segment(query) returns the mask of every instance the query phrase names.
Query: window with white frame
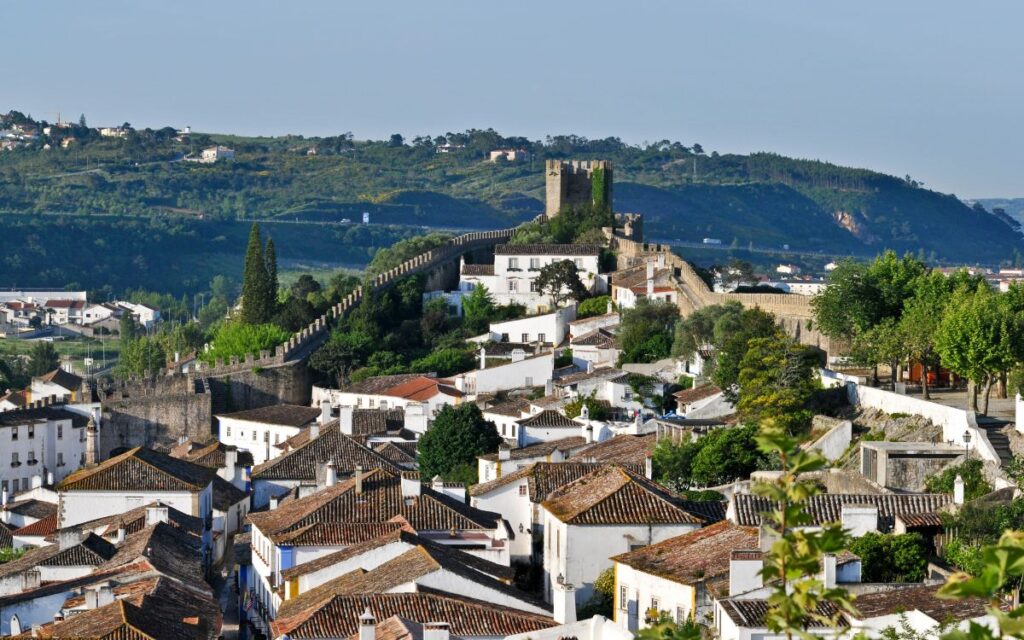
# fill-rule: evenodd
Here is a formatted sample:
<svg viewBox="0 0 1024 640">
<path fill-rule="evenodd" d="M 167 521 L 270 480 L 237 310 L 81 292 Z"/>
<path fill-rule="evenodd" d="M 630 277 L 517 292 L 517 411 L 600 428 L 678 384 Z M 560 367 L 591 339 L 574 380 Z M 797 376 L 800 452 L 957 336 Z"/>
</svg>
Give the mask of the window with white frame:
<svg viewBox="0 0 1024 640">
<path fill-rule="evenodd" d="M 628 610 L 628 585 L 620 585 L 619 592 L 619 608 L 622 610 Z"/>
<path fill-rule="evenodd" d="M 514 257 L 510 257 L 508 261 L 508 270 L 518 269 L 519 265 L 518 258 Z"/>
<path fill-rule="evenodd" d="M 516 293 L 518 290 L 518 282 L 515 280 L 509 280 L 508 283 L 508 291 L 511 293 Z"/>
</svg>

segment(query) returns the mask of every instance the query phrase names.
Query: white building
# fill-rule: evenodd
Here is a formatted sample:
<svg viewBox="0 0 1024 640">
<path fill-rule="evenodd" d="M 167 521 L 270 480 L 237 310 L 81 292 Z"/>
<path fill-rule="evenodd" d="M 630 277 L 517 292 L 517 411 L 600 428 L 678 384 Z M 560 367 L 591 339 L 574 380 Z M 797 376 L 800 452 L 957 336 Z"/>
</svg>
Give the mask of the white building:
<svg viewBox="0 0 1024 640">
<path fill-rule="evenodd" d="M 800 273 L 801 271 L 800 267 L 794 264 L 781 264 L 776 267 L 776 272 L 781 274 L 788 275 L 795 275 Z"/>
<path fill-rule="evenodd" d="M 584 371 L 590 370 L 600 367 L 614 366 L 618 361 L 621 351 L 618 346 L 615 332 L 605 328 L 597 328 L 587 333 L 573 337 L 570 343 L 573 359 L 573 364 L 578 368 Z"/>
<path fill-rule="evenodd" d="M 322 401 L 327 400 L 334 406 L 346 406 L 361 409 L 386 409 L 400 407 L 407 409 L 412 405 L 422 406 L 426 411 L 428 418 L 432 419 L 445 405 L 459 405 L 466 394 L 457 387 L 454 381 L 422 374 L 399 374 L 393 375 L 371 377 L 339 390 L 313 386 L 312 401 L 315 406 L 319 406 Z"/>
<path fill-rule="evenodd" d="M 569 436 L 561 439 L 542 442 L 523 447 L 510 448 L 506 443 L 500 446 L 498 452 L 478 457 L 478 477 L 481 483 L 498 479 L 539 462 L 564 462 L 589 443 L 583 436 Z"/>
<path fill-rule="evenodd" d="M 511 342 L 528 344 L 537 343 L 555 346 L 562 345 L 569 333 L 570 323 L 576 318 L 576 304 L 565 307 L 558 309 L 554 312 L 490 324 L 489 331 L 491 340 L 495 342 Z M 484 342 L 480 345 L 487 349 L 488 343 Z"/>
<path fill-rule="evenodd" d="M 33 402 L 47 402 L 51 400 L 75 402 L 87 399 L 81 398 L 83 378 L 59 368 L 32 379 L 29 389 L 29 400 Z"/>
<path fill-rule="evenodd" d="M 161 315 L 159 310 L 144 304 L 128 302 L 129 301 L 119 301 L 115 303 L 119 307 L 131 313 L 140 324 L 148 330 L 152 328 L 160 320 Z"/>
<path fill-rule="evenodd" d="M 591 396 L 594 400 L 606 402 L 617 414 L 630 414 L 643 409 L 642 398 L 636 395 L 629 383 L 629 373 L 612 367 L 604 367 L 565 376 L 554 381 L 555 392 L 560 397 L 570 399 Z"/>
<path fill-rule="evenodd" d="M 83 324 L 88 325 L 117 316 L 120 310 L 114 305 L 107 303 L 93 303 L 86 306 L 83 311 Z"/>
<path fill-rule="evenodd" d="M 644 265 L 633 267 L 612 273 L 609 277 L 612 300 L 619 309 L 627 309 L 635 307 L 638 300 L 645 299 L 652 301 L 675 303 L 678 295 L 677 290 L 672 280 L 672 269 L 664 266 L 664 258 L 662 255 L 659 259 L 660 264 L 650 260 Z"/>
<path fill-rule="evenodd" d="M 529 152 L 524 149 L 518 149 L 509 148 L 505 149 L 498 149 L 490 151 L 489 156 L 489 161 L 493 163 L 502 159 L 509 162 L 518 162 L 523 161 L 529 158 Z"/>
<path fill-rule="evenodd" d="M 120 126 L 115 127 L 103 127 L 99 128 L 99 134 L 103 137 L 126 138 L 131 130 L 130 128 Z"/>
<path fill-rule="evenodd" d="M 542 504 L 544 593 L 549 602 L 553 597 L 553 585 L 560 582 L 574 585 L 578 605 L 585 602 L 593 595 L 594 583 L 602 571 L 612 566 L 611 557 L 701 528 L 705 524 L 718 519 L 713 512 L 721 504 L 690 502 L 647 479 L 641 474 L 615 466 L 608 466 L 563 487 L 552 493 Z"/>
<path fill-rule="evenodd" d="M 495 362 L 488 360 L 486 356 L 486 347 L 483 346 L 480 355 L 480 368 L 459 374 L 453 377 L 455 387 L 466 395 L 473 396 L 484 393 L 489 393 L 534 387 L 542 387 L 552 380 L 554 365 L 554 353 L 550 352 L 530 357 L 525 352 L 519 353 L 513 352 L 509 361 L 502 360 Z"/>
<path fill-rule="evenodd" d="M 204 163 L 215 163 L 219 161 L 235 160 L 235 151 L 227 147 L 221 145 L 217 145 L 202 150 L 198 161 Z"/>
<path fill-rule="evenodd" d="M 88 303 L 83 300 L 78 300 L 62 298 L 60 299 L 48 299 L 42 305 L 47 317 L 47 324 L 65 325 L 68 324 L 82 324 L 85 308 Z"/>
<path fill-rule="evenodd" d="M 275 405 L 216 416 L 218 423 L 218 438 L 221 443 L 248 453 L 252 456 L 253 464 L 258 465 L 281 454 L 282 450 L 279 445 L 321 419 L 322 411 L 317 408 L 286 404 Z"/>
<path fill-rule="evenodd" d="M 0 412 L 0 491 L 7 493 L 12 497 L 19 492 L 30 490 L 34 485 L 33 477 L 40 484 L 58 482 L 86 462 L 87 428 L 90 418 L 85 415 L 57 406 L 26 408 Z"/>
</svg>

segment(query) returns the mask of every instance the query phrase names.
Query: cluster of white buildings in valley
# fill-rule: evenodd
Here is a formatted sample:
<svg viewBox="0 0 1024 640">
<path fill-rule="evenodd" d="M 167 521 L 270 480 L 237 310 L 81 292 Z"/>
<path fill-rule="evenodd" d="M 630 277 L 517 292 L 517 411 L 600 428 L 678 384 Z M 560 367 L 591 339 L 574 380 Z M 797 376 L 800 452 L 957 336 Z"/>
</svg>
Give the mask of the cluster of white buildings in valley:
<svg viewBox="0 0 1024 640">
<path fill-rule="evenodd" d="M 0 337 L 31 337 L 36 334 L 43 334 L 55 327 L 62 327 L 75 334 L 98 335 L 118 332 L 122 316 L 129 313 L 143 330 L 151 330 L 161 321 L 160 310 L 147 305 L 123 300 L 100 302 L 89 302 L 86 291 L 42 290 L 0 290 Z"/>
</svg>

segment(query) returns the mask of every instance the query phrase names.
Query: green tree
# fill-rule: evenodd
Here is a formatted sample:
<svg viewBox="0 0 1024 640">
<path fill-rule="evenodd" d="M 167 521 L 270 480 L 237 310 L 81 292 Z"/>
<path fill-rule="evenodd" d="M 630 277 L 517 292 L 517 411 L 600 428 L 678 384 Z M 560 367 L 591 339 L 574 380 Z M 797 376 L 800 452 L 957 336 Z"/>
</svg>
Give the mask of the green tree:
<svg viewBox="0 0 1024 640">
<path fill-rule="evenodd" d="M 768 459 L 756 446 L 757 427 L 751 425 L 740 427 L 715 429 L 696 441 L 699 450 L 692 460 L 691 477 L 693 483 L 706 486 L 718 485 L 740 478 L 747 478 L 754 471 L 767 465 Z"/>
<path fill-rule="evenodd" d="M 211 348 L 200 355 L 201 359 L 211 364 L 217 359 L 228 361 L 232 355 L 243 359 L 247 354 L 253 354 L 258 357 L 261 350 L 270 350 L 288 340 L 290 334 L 274 324 L 248 324 L 237 321 L 223 323 L 216 333 L 212 341 Z"/>
<path fill-rule="evenodd" d="M 465 403 L 455 407 L 446 404 L 435 417 L 431 427 L 418 441 L 419 465 L 421 477 L 431 478 L 437 475 L 446 478 L 461 465 L 469 465 L 475 469 L 477 456 L 495 452 L 501 443 L 501 439 L 493 422 L 485 420 L 479 408 L 473 403 Z"/>
<path fill-rule="evenodd" d="M 118 376 L 127 377 L 131 375 L 146 375 L 161 370 L 166 366 L 167 356 L 159 339 L 144 336 L 130 342 L 123 344 L 119 355 Z"/>
<path fill-rule="evenodd" d="M 29 351 L 26 372 L 29 376 L 34 377 L 43 375 L 58 368 L 60 364 L 59 354 L 54 346 L 51 342 L 37 341 L 32 346 Z"/>
<path fill-rule="evenodd" d="M 690 486 L 691 482 L 693 461 L 703 446 L 690 439 L 675 441 L 670 438 L 659 439 L 652 454 L 652 469 L 654 478 L 661 484 L 669 487 L 679 492 Z"/>
<path fill-rule="evenodd" d="M 908 582 L 919 582 L 924 579 L 928 561 L 927 549 L 923 538 L 919 533 L 899 534 L 885 534 L 877 532 L 868 532 L 863 536 L 853 539 L 848 549 L 862 560 L 862 580 L 866 582 L 885 583 Z"/>
<path fill-rule="evenodd" d="M 444 348 L 433 352 L 421 358 L 415 360 L 409 365 L 412 371 L 427 373 L 435 373 L 439 376 L 447 376 L 473 369 L 475 362 L 475 357 L 473 353 L 464 348 Z"/>
<path fill-rule="evenodd" d="M 589 298 L 580 302 L 577 308 L 577 318 L 585 318 L 607 314 L 609 308 L 610 296 L 603 295 Z"/>
<path fill-rule="evenodd" d="M 243 269 L 242 298 L 242 310 L 241 317 L 243 322 L 254 325 L 264 324 L 270 322 L 274 314 L 276 302 L 276 293 L 273 289 L 268 270 L 261 237 L 259 224 L 254 223 L 251 229 Z"/>
<path fill-rule="evenodd" d="M 750 341 L 748 350 L 742 361 L 739 377 L 739 399 L 737 405 L 737 413 L 741 421 L 752 423 L 770 420 L 792 435 L 804 433 L 808 428 L 813 414 L 809 405 L 814 393 L 820 386 L 817 376 L 818 354 L 812 347 L 801 345 L 788 338 L 778 335 L 771 338 L 761 338 Z"/>
<path fill-rule="evenodd" d="M 311 355 L 309 363 L 310 367 L 328 377 L 336 384 L 343 387 L 348 385 L 351 372 L 363 364 L 373 351 L 375 342 L 373 337 L 361 331 L 334 332 L 330 339 Z"/>
<path fill-rule="evenodd" d="M 141 332 L 141 328 L 139 324 L 132 313 L 125 311 L 122 315 L 119 321 L 119 334 L 123 343 L 129 343 L 137 338 Z"/>
<path fill-rule="evenodd" d="M 494 310 L 494 304 L 489 291 L 484 285 L 477 285 L 468 296 L 463 296 L 462 302 L 464 322 L 467 328 L 474 334 L 486 331 Z"/>
<path fill-rule="evenodd" d="M 679 316 L 678 308 L 672 303 L 661 301 L 650 301 L 645 298 L 639 300 L 633 308 L 624 310 L 621 314 L 620 330 L 618 335 L 622 353 L 621 358 L 623 362 L 652 362 L 670 356 L 674 328 Z"/>
<path fill-rule="evenodd" d="M 610 567 L 600 573 L 594 582 L 594 590 L 589 600 L 582 605 L 578 613 L 578 619 L 585 620 L 599 614 L 610 619 L 613 613 L 615 581 L 614 567 Z"/>
<path fill-rule="evenodd" d="M 740 382 L 741 364 L 747 353 L 752 340 L 776 337 L 779 332 L 774 315 L 757 308 L 741 310 L 738 314 L 724 311 L 714 324 L 714 366 L 712 367 L 711 378 L 715 385 L 722 389 L 729 400 L 736 401 Z"/>
<path fill-rule="evenodd" d="M 730 301 L 724 304 L 704 306 L 677 322 L 674 333 L 672 355 L 686 359 L 690 358 L 701 349 L 723 341 L 727 337 L 733 328 L 739 325 L 743 310 L 742 304 L 737 301 Z M 710 370 L 705 374 L 710 375 Z"/>
<path fill-rule="evenodd" d="M 541 267 L 534 283 L 540 293 L 549 296 L 556 307 L 561 306 L 569 299 L 579 302 L 584 300 L 588 295 L 588 291 L 579 276 L 578 270 L 574 262 L 570 260 L 560 260 Z"/>
<path fill-rule="evenodd" d="M 278 276 L 278 271 L 276 249 L 272 238 L 268 236 L 265 249 L 265 260 L 270 294 L 276 302 L 279 287 Z"/>
<path fill-rule="evenodd" d="M 590 394 L 585 396 L 581 395 L 572 400 L 564 405 L 563 410 L 566 416 L 570 418 L 575 418 L 581 414 L 584 406 L 587 407 L 589 418 L 593 420 L 603 421 L 608 419 L 608 409 L 607 405 L 600 402 L 595 398 L 595 391 Z"/>
<path fill-rule="evenodd" d="M 992 491 L 993 487 L 987 480 L 983 473 L 983 462 L 978 459 L 969 459 L 959 464 L 948 466 L 940 472 L 925 479 L 925 487 L 929 492 L 951 494 L 954 490 L 955 477 L 960 476 L 964 483 L 964 496 L 966 501 L 974 500 Z"/>
</svg>

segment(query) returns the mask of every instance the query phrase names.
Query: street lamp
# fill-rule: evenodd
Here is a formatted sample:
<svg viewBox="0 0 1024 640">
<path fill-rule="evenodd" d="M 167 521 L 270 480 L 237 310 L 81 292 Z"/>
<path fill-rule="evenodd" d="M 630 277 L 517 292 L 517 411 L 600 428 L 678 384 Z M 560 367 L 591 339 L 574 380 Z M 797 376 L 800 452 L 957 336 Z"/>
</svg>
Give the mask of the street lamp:
<svg viewBox="0 0 1024 640">
<path fill-rule="evenodd" d="M 969 458 L 969 447 L 971 439 L 971 434 L 969 430 L 965 430 L 963 435 L 963 439 L 965 444 L 965 458 Z"/>
</svg>

